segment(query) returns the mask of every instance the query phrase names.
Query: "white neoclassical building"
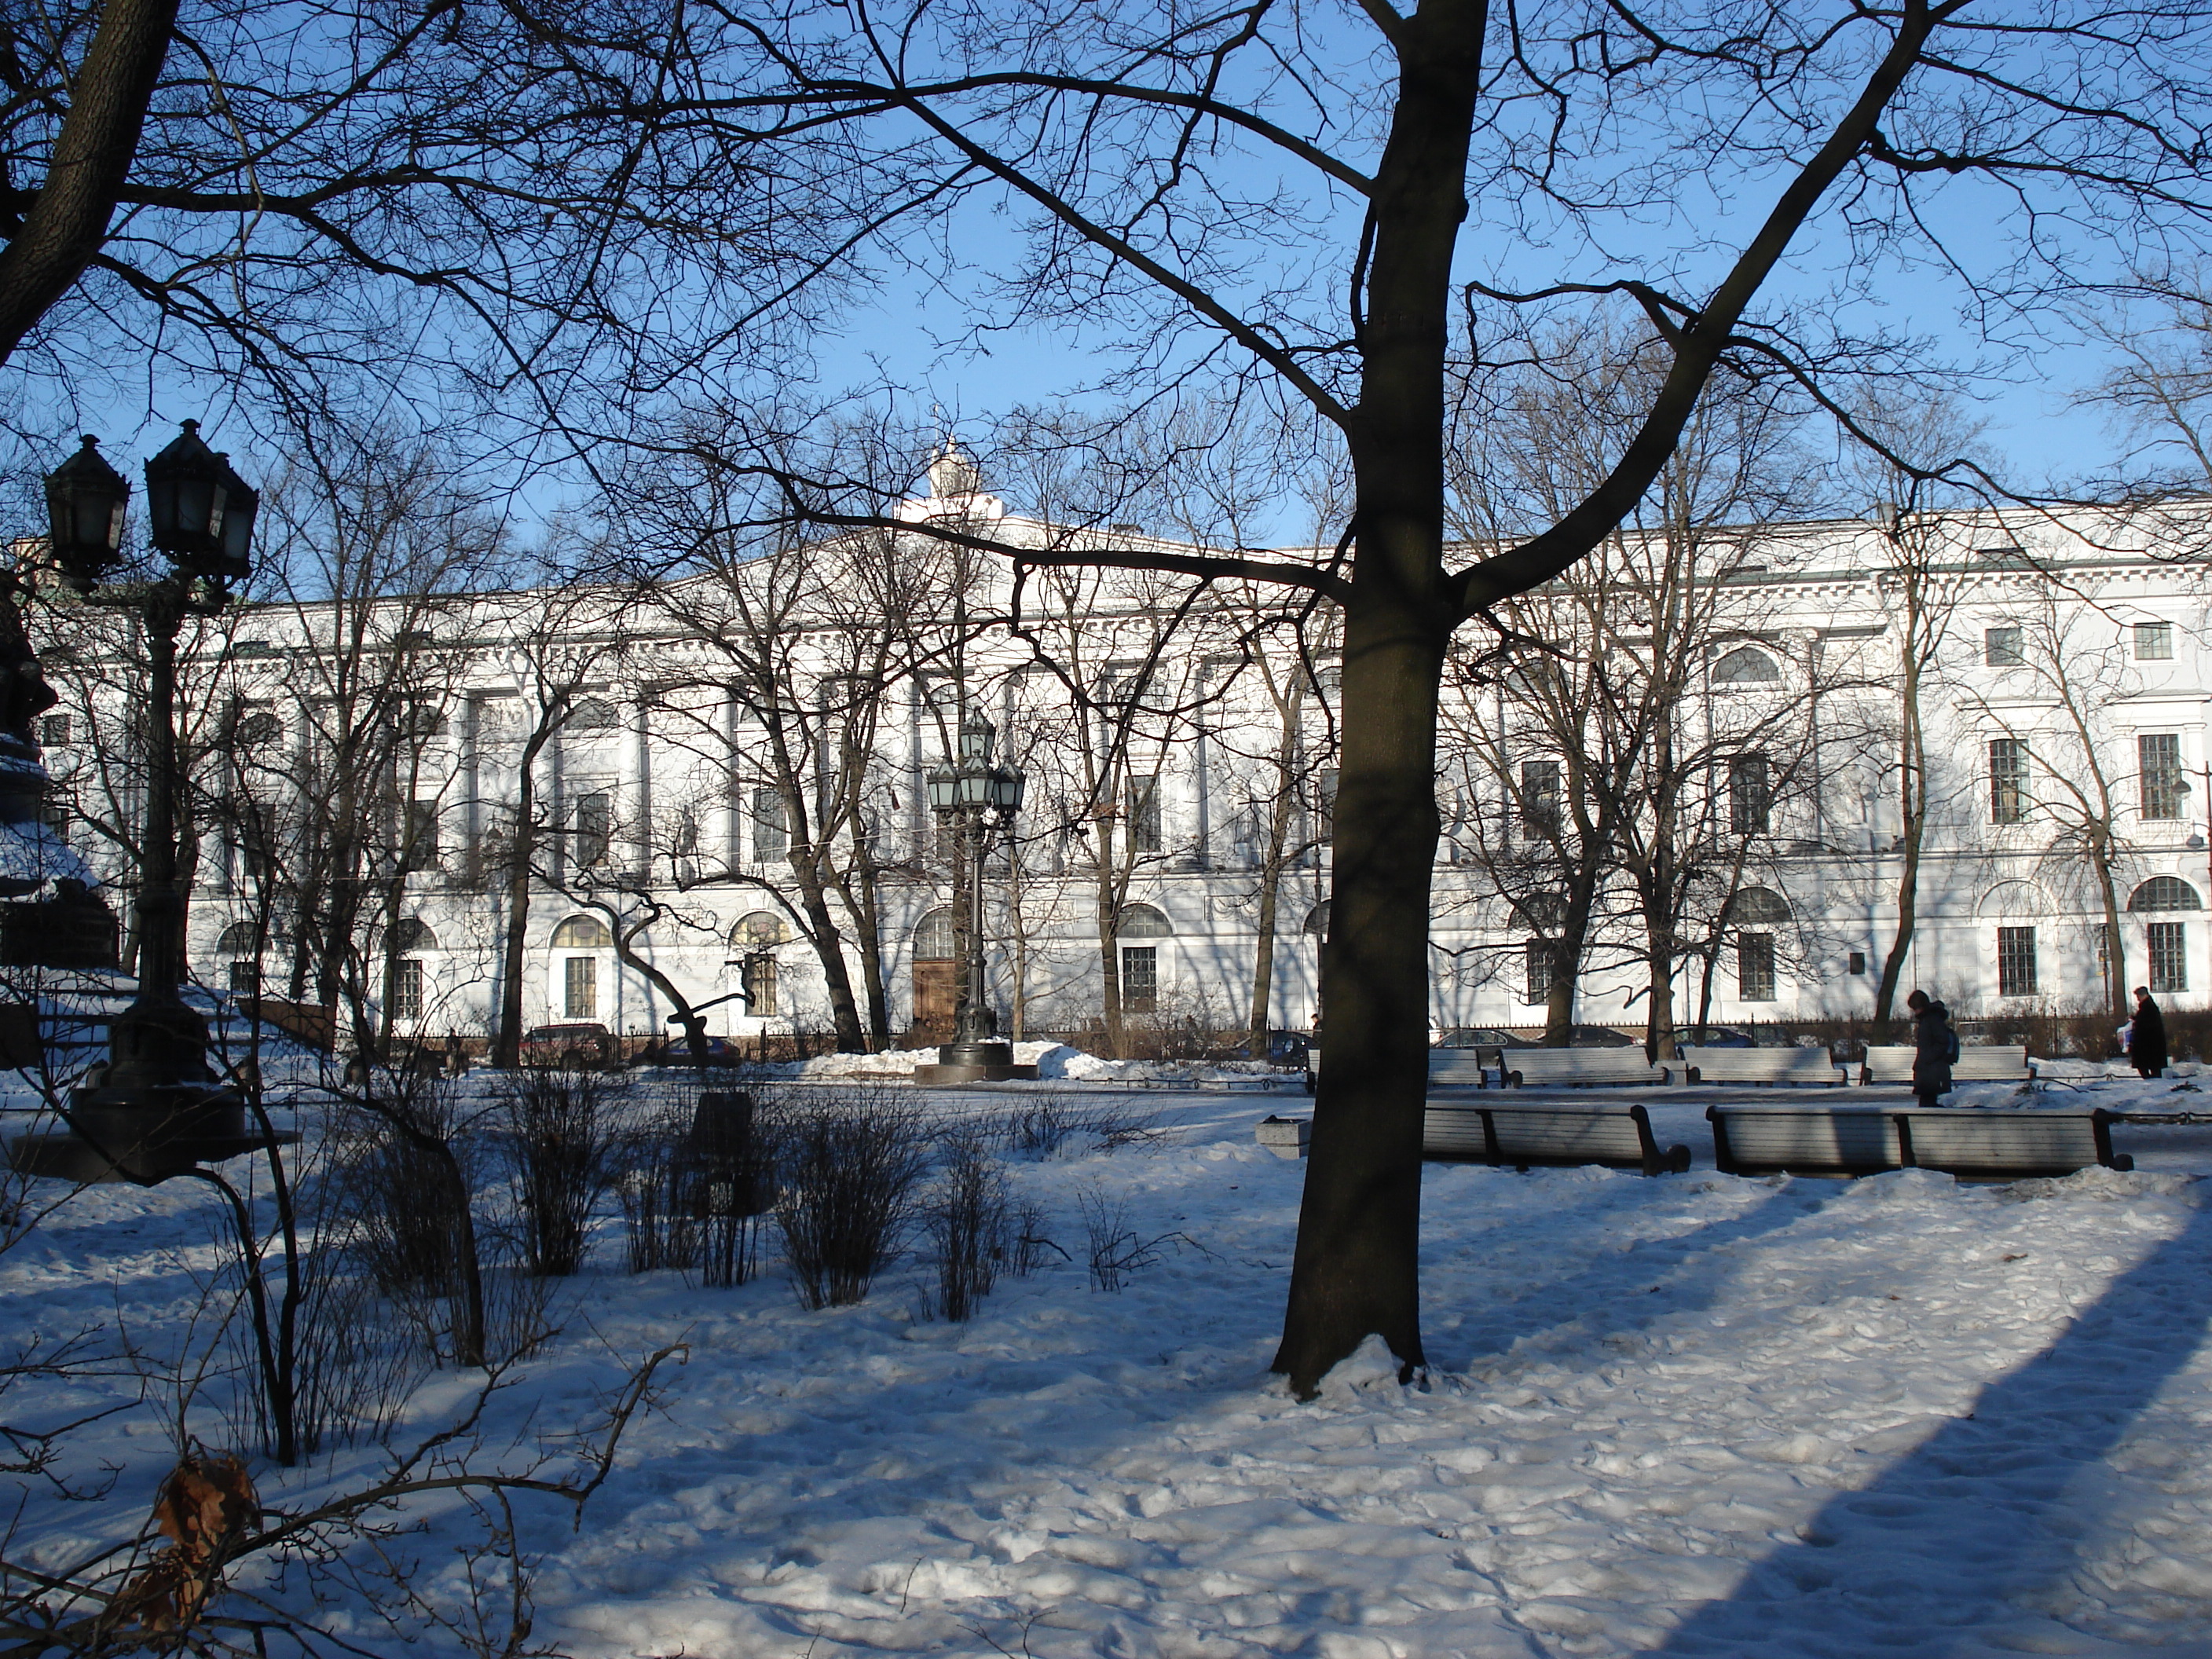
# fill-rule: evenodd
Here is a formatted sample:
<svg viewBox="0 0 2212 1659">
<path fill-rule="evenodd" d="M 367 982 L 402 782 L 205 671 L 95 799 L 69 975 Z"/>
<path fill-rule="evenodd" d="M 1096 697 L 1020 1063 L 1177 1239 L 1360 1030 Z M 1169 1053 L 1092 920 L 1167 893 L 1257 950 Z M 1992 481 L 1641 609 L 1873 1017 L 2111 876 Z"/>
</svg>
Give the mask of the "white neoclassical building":
<svg viewBox="0 0 2212 1659">
<path fill-rule="evenodd" d="M 727 1034 L 933 1031 L 951 1010 L 951 871 L 924 787 L 967 708 L 986 714 L 1028 797 L 983 878 L 990 980 L 1003 1030 L 1080 1034 L 1109 1013 L 1134 1028 L 1242 1029 L 1261 994 L 1274 1025 L 1311 1023 L 1327 892 L 1335 672 L 1330 621 L 1279 596 L 1146 573 L 1012 567 L 906 530 L 777 550 L 658 586 L 245 605 L 209 626 L 185 674 L 196 809 L 192 962 L 210 988 L 343 1003 L 399 1032 L 482 1038 L 518 989 L 525 1024 L 592 1021 L 633 1037 L 666 1034 L 672 991 Z M 1577 1021 L 1640 1029 L 1659 995 L 1675 1024 L 1869 1012 L 1886 959 L 1968 1012 L 2094 1005 L 2115 977 L 2188 1007 L 2212 988 L 2212 760 L 2202 507 L 2131 513 L 1910 517 L 1708 530 L 1686 556 L 1659 532 L 1625 536 L 1590 572 L 1462 635 L 1442 734 L 1431 1016 L 1437 1026 L 1540 1027 L 1564 977 Z M 125 889 L 142 782 L 133 769 L 129 643 L 74 641 L 48 672 L 69 698 L 45 731 L 60 824 Z M 1073 531 L 1022 518 L 942 463 L 909 523 L 955 515 L 1013 545 L 1176 547 L 1122 526 Z M 1907 861 L 1918 866 L 1899 947 Z"/>
</svg>

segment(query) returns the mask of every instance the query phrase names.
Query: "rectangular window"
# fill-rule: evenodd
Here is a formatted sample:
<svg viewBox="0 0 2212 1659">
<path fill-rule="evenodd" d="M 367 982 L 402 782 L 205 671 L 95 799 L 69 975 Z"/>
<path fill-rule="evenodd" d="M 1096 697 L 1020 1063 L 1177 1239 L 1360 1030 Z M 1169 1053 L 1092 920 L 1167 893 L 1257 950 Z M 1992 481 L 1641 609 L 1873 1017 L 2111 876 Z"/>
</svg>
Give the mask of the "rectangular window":
<svg viewBox="0 0 2212 1659">
<path fill-rule="evenodd" d="M 1132 849 L 1138 854 L 1158 854 L 1162 846 L 1162 820 L 1158 778 L 1131 779 L 1128 787 L 1127 812 L 1128 833 Z"/>
<path fill-rule="evenodd" d="M 72 823 L 76 815 L 76 800 L 73 792 L 50 788 L 40 806 L 39 821 L 57 838 L 66 840 Z"/>
<path fill-rule="evenodd" d="M 611 828 L 611 798 L 606 792 L 595 792 L 580 796 L 575 802 L 572 853 L 574 866 L 582 870 L 598 866 L 605 860 L 610 846 Z"/>
<path fill-rule="evenodd" d="M 387 1000 L 387 1013 L 389 1020 L 419 1020 L 423 1013 L 423 979 L 422 961 L 415 958 L 400 958 L 392 963 L 390 989 Z"/>
<path fill-rule="evenodd" d="M 1333 836 L 1334 811 L 1339 787 L 1340 773 L 1337 769 L 1325 769 L 1319 773 L 1316 782 L 1317 830 L 1321 838 L 1328 839 Z"/>
<path fill-rule="evenodd" d="M 439 866 L 441 856 L 441 822 L 438 805 L 435 801 L 416 800 L 409 802 L 404 845 L 402 849 L 404 869 L 410 872 L 434 870 Z"/>
<path fill-rule="evenodd" d="M 1999 667 L 2020 666 L 2025 663 L 2023 631 L 2021 626 L 2014 624 L 1990 628 L 1984 631 L 1984 659 L 1987 665 Z"/>
<path fill-rule="evenodd" d="M 1531 760 L 1520 763 L 1519 811 L 1522 835 L 1530 837 L 1545 837 L 1557 835 L 1560 824 L 1561 785 L 1561 766 L 1556 760 Z"/>
<path fill-rule="evenodd" d="M 778 963 L 773 956 L 757 952 L 743 959 L 741 969 L 741 982 L 746 1014 L 757 1018 L 775 1017 L 778 1013 Z"/>
<path fill-rule="evenodd" d="M 1734 757 L 1729 762 L 1728 785 L 1731 829 L 1734 834 L 1745 836 L 1765 834 L 1769 831 L 1771 804 L 1767 762 L 1763 755 L 1747 755 Z"/>
<path fill-rule="evenodd" d="M 233 995 L 256 996 L 260 991 L 261 969 L 258 962 L 249 957 L 232 960 L 228 964 L 228 989 Z"/>
<path fill-rule="evenodd" d="M 1158 947 L 1125 945 L 1121 948 L 1121 990 L 1123 1010 L 1127 1012 L 1157 1012 L 1158 994 Z"/>
<path fill-rule="evenodd" d="M 2039 994 L 2036 930 L 2033 927 L 1998 927 L 1997 931 L 1997 961 L 1998 995 L 2008 997 L 2028 996 Z"/>
<path fill-rule="evenodd" d="M 1747 933 L 1737 936 L 1737 975 L 1739 1000 L 1745 1001 L 1772 1001 L 1776 1000 L 1775 950 L 1772 934 Z"/>
<path fill-rule="evenodd" d="M 1852 951 L 1849 953 L 1847 972 L 1852 975 L 1863 975 L 1866 971 L 1866 957 L 1863 951 Z"/>
<path fill-rule="evenodd" d="M 40 744 L 42 748 L 50 749 L 69 746 L 72 740 L 72 720 L 69 714 L 47 714 L 41 720 L 40 732 Z"/>
<path fill-rule="evenodd" d="M 2141 816 L 2147 820 L 2172 820 L 2183 817 L 2183 798 L 2188 787 L 2182 769 L 2179 734 L 2139 734 L 2137 740 L 2141 786 Z"/>
<path fill-rule="evenodd" d="M 2148 925 L 2148 988 L 2154 992 L 2180 992 L 2188 990 L 2185 924 L 2179 922 L 2154 922 Z"/>
<path fill-rule="evenodd" d="M 786 857 L 789 846 L 789 824 L 786 801 L 779 789 L 763 787 L 752 792 L 752 857 L 757 862 L 766 862 Z"/>
<path fill-rule="evenodd" d="M 1553 977 L 1554 957 L 1552 942 L 1541 939 L 1527 940 L 1524 949 L 1525 961 L 1522 1002 L 1529 1006 L 1538 1006 L 1547 1002 Z"/>
<path fill-rule="evenodd" d="M 597 958 L 590 956 L 574 956 L 564 958 L 564 1017 L 572 1019 L 590 1019 L 597 1018 L 596 985 Z"/>
<path fill-rule="evenodd" d="M 2148 661 L 2166 661 L 2173 659 L 2173 632 L 2172 624 L 2167 623 L 2136 623 L 2133 628 L 2136 659 Z"/>
<path fill-rule="evenodd" d="M 1990 817 L 1993 824 L 2009 825 L 2023 823 L 2027 817 L 2028 746 L 2026 738 L 1993 738 L 1988 744 Z"/>
</svg>

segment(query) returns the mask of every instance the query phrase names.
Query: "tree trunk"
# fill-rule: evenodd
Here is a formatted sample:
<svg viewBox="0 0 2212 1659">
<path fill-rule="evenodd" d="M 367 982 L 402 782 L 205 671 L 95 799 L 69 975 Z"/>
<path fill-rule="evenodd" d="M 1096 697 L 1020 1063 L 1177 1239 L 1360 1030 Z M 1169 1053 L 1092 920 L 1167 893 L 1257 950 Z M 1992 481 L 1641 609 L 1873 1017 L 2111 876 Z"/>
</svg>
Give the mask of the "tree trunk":
<svg viewBox="0 0 2212 1659">
<path fill-rule="evenodd" d="M 523 975 L 528 930 L 535 836 L 534 763 L 538 748 L 526 749 L 520 764 L 514 833 L 510 840 L 506 920 L 501 957 L 500 1016 L 492 1046 L 491 1062 L 495 1068 L 512 1069 L 520 1065 L 520 1047 L 523 1029 Z"/>
<path fill-rule="evenodd" d="M 1478 0 L 1431 0 L 1397 26 L 1400 92 L 1370 205 L 1373 255 L 1359 338 L 1364 364 L 1361 402 L 1347 425 L 1356 493 L 1357 561 L 1344 625 L 1340 765 L 1333 848 L 1331 922 L 1322 955 L 1328 1062 L 1320 1081 L 1283 1340 L 1273 1364 L 1303 1397 L 1370 1334 L 1381 1334 L 1407 1375 L 1425 1362 L 1417 1304 L 1422 1139 L 1426 1083 L 1429 904 L 1439 832 L 1435 758 L 1440 679 L 1457 605 L 1446 596 L 1443 567 L 1443 388 L 1451 275 L 1488 8 Z"/>
<path fill-rule="evenodd" d="M 1906 628 L 1902 681 L 1902 732 L 1900 805 L 1903 821 L 1903 867 L 1899 876 L 1897 929 L 1885 958 L 1875 1001 L 1874 1026 L 1878 1034 L 1889 1023 L 1916 926 L 1917 882 L 1926 817 L 1927 796 L 1925 739 L 1919 696 L 1921 672 L 1919 634 L 1921 609 L 1917 593 L 1909 590 L 1906 598 Z"/>
</svg>

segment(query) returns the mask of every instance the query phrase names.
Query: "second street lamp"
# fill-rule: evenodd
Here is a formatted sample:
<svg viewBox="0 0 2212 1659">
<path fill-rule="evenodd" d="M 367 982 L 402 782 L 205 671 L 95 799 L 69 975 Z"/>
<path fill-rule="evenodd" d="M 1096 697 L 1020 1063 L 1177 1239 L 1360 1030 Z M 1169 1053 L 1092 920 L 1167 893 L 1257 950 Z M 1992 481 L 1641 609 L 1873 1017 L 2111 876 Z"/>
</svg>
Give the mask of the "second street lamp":
<svg viewBox="0 0 2212 1659">
<path fill-rule="evenodd" d="M 1015 1065 L 1011 1043 L 999 1038 L 985 975 L 982 891 L 984 866 L 994 836 L 1004 836 L 1022 804 L 1025 780 L 1019 769 L 993 763 L 996 726 L 979 710 L 972 710 L 959 726 L 957 763 L 933 768 L 926 779 L 930 805 L 952 834 L 955 858 L 954 932 L 959 985 L 952 1042 L 939 1046 L 938 1064 L 916 1067 L 914 1081 L 925 1085 L 1035 1078 L 1036 1066 Z"/>
</svg>

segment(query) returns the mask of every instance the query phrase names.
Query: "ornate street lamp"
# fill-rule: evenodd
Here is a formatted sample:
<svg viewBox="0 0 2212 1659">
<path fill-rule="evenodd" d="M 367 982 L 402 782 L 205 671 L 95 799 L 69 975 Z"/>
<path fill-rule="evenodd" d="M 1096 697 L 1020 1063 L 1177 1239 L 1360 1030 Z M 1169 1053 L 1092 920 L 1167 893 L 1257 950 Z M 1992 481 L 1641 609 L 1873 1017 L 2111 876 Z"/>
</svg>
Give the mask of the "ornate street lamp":
<svg viewBox="0 0 2212 1659">
<path fill-rule="evenodd" d="M 246 575 L 258 496 L 185 421 L 179 436 L 144 465 L 152 542 L 176 568 L 161 580 L 105 587 L 102 581 L 121 562 L 122 524 L 129 487 L 99 455 L 93 441 L 46 480 L 56 564 L 65 581 L 90 604 L 132 610 L 143 618 L 149 655 L 149 786 L 137 915 L 140 981 L 136 1001 L 111 1022 L 108 1055 L 70 1096 L 68 1133 L 19 1138 L 12 1151 L 16 1170 L 76 1181 L 128 1180 L 149 1184 L 272 1143 L 270 1134 L 248 1133 L 245 1098 L 209 1067 L 206 1021 L 181 998 L 184 903 L 177 885 L 177 817 L 180 789 L 174 725 L 176 641 L 185 616 L 215 614 L 228 602 L 229 584 Z"/>
<path fill-rule="evenodd" d="M 1022 804 L 1025 781 L 1019 769 L 992 763 L 996 726 L 979 710 L 972 710 L 959 725 L 957 763 L 936 767 L 926 777 L 929 805 L 952 832 L 955 852 L 955 954 L 960 968 L 953 1040 L 939 1047 L 939 1064 L 915 1068 L 917 1084 L 951 1084 L 1035 1077 L 1035 1066 L 1014 1065 L 1011 1044 L 997 1037 L 995 1013 L 988 1003 L 984 967 L 982 886 L 984 865 L 993 836 L 1006 834 Z"/>
</svg>

